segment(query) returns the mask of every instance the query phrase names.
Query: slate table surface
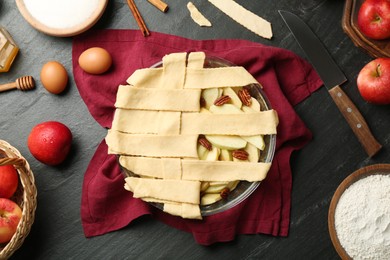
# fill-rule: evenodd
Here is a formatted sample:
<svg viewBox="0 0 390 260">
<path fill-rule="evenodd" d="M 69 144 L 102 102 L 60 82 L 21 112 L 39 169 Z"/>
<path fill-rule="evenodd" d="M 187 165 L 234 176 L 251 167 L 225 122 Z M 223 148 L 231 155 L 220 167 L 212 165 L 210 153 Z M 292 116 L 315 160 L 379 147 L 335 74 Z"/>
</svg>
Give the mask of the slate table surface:
<svg viewBox="0 0 390 260">
<path fill-rule="evenodd" d="M 356 78 L 361 68 L 372 59 L 365 51 L 355 46 L 340 26 L 345 2 L 338 0 L 276 0 L 249 1 L 237 0 L 243 6 L 268 20 L 272 23 L 274 35 L 272 40 L 263 39 L 240 26 L 205 0 L 192 1 L 213 24 L 211 28 L 200 27 L 192 21 L 186 7 L 187 1 L 165 0 L 170 7 L 167 13 L 160 12 L 146 1 L 135 0 L 150 30 L 195 39 L 239 38 L 288 49 L 305 58 L 304 54 L 278 14 L 279 9 L 290 11 L 300 16 L 316 33 L 347 77 L 349 81 L 342 87 L 364 116 L 374 135 L 384 148 L 373 158 L 368 157 L 328 94 L 324 87 L 296 107 L 297 112 L 314 135 L 314 139 L 303 150 L 294 153 L 291 159 L 293 175 L 292 203 L 290 233 L 285 239 L 266 235 L 240 235 L 234 241 L 206 247 L 196 244 L 191 234 L 180 231 L 147 217 L 141 218 L 124 229 L 101 236 L 88 239 L 84 237 L 80 216 L 81 189 L 85 170 L 100 141 L 105 137 L 106 130 L 100 127 L 90 115 L 78 92 L 71 73 L 67 91 L 61 95 L 54 95 L 47 92 L 38 80 L 41 66 L 49 60 L 58 60 L 71 72 L 71 58 L 72 38 L 59 38 L 46 35 L 34 30 L 23 18 L 16 7 L 15 0 L 0 1 L 0 24 L 11 33 L 21 50 L 10 72 L 0 74 L 0 84 L 13 81 L 23 75 L 32 75 L 37 81 L 37 89 L 30 92 L 11 91 L 0 94 L 0 137 L 19 149 L 29 162 L 35 175 L 38 192 L 38 205 L 34 224 L 22 247 L 13 255 L 12 259 L 339 259 L 330 239 L 327 226 L 327 214 L 333 193 L 344 178 L 361 167 L 379 163 L 390 163 L 390 107 L 369 104 L 362 99 L 356 87 Z M 36 161 L 29 152 L 26 143 L 31 128 L 42 121 L 58 120 L 69 126 L 73 133 L 74 139 L 71 155 L 64 164 L 58 167 L 50 167 Z M 125 0 L 110 0 L 104 15 L 93 28 L 138 29 Z"/>
</svg>

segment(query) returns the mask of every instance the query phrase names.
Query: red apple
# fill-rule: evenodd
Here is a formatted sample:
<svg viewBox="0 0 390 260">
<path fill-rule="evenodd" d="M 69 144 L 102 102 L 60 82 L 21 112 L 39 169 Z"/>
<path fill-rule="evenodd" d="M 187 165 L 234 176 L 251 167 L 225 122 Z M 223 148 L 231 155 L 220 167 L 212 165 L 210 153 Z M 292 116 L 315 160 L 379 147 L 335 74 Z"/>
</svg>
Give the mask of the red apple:
<svg viewBox="0 0 390 260">
<path fill-rule="evenodd" d="M 14 202 L 8 199 L 4 198 L 0 198 L 0 244 L 9 242 L 14 234 L 15 234 L 19 222 L 22 217 L 22 211 L 20 207 Z"/>
<path fill-rule="evenodd" d="M 15 192 L 18 186 L 19 179 L 18 178 L 18 174 L 16 170 L 13 165 L 3 165 L 5 166 L 0 166 L 0 198 L 10 198 Z"/>
<path fill-rule="evenodd" d="M 366 101 L 376 104 L 390 104 L 390 58 L 377 58 L 364 66 L 359 73 L 357 80 L 357 85 L 361 95 Z"/>
<path fill-rule="evenodd" d="M 70 150 L 72 142 L 72 134 L 69 128 L 65 125 L 59 122 L 53 121 L 47 121 L 49 122 L 44 122 L 37 125 L 32 129 L 29 135 L 27 143 L 30 151 L 33 156 L 39 161 L 45 164 L 55 166 L 53 165 L 58 165 L 63 162 L 66 158 Z"/>
<path fill-rule="evenodd" d="M 358 13 L 358 26 L 361 32 L 366 36 L 373 39 L 380 40 L 385 39 L 390 37 L 390 0 L 365 0 L 361 6 Z"/>
</svg>

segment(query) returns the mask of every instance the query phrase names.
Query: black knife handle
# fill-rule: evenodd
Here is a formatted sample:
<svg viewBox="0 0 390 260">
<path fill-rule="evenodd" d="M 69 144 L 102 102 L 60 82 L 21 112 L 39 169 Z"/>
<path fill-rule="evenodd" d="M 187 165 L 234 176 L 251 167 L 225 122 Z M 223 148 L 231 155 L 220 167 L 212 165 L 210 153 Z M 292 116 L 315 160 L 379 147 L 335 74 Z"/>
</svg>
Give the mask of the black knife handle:
<svg viewBox="0 0 390 260">
<path fill-rule="evenodd" d="M 372 134 L 365 120 L 359 111 L 353 103 L 345 93 L 339 86 L 336 86 L 329 90 L 330 94 L 340 111 L 346 120 L 356 136 L 369 156 L 370 157 L 374 156 L 381 148 L 382 146 L 375 138 Z"/>
</svg>

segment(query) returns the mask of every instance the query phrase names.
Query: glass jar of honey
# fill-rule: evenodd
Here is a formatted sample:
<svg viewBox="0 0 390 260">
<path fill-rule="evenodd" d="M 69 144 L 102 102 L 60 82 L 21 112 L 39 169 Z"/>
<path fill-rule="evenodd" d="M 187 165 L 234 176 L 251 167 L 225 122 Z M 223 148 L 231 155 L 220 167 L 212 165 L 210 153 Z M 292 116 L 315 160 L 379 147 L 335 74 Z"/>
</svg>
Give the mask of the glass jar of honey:
<svg viewBox="0 0 390 260">
<path fill-rule="evenodd" d="M 0 25 L 0 72 L 7 72 L 10 68 L 19 50 L 18 46 L 16 44 L 9 33 L 2 27 Z"/>
</svg>

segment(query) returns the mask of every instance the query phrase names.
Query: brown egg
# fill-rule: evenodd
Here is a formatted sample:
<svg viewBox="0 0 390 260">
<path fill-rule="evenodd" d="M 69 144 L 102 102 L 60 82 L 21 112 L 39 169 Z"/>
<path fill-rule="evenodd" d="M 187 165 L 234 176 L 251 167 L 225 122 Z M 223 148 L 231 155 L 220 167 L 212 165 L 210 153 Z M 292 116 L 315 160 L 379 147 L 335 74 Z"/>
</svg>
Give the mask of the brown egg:
<svg viewBox="0 0 390 260">
<path fill-rule="evenodd" d="M 43 85 L 48 92 L 55 94 L 59 94 L 64 91 L 67 85 L 68 81 L 68 77 L 67 72 L 66 70 L 62 64 L 56 61 L 49 61 L 42 67 L 40 75 L 40 79 Z"/>
<path fill-rule="evenodd" d="M 78 62 L 81 68 L 86 72 L 92 74 L 101 74 L 105 72 L 111 67 L 112 63 L 112 59 L 110 53 L 106 50 L 102 48 L 98 47 L 93 47 L 84 51 L 79 57 Z"/>
</svg>

